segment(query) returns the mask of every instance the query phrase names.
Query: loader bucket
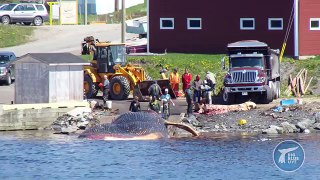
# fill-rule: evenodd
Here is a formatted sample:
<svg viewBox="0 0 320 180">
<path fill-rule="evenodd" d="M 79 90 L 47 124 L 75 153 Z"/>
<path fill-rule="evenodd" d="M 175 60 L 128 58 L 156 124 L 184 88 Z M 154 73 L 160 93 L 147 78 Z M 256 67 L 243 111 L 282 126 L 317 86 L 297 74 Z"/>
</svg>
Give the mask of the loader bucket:
<svg viewBox="0 0 320 180">
<path fill-rule="evenodd" d="M 167 88 L 168 88 L 170 94 L 172 99 L 176 99 L 176 97 L 171 87 L 170 82 L 168 79 L 162 79 L 158 80 L 149 80 L 143 81 L 137 84 L 134 88 L 134 96 L 138 96 L 139 97 L 139 101 L 145 101 L 149 100 L 149 95 L 148 91 L 149 87 L 153 84 L 154 81 L 157 81 L 157 83 L 160 87 L 162 91 L 162 93 L 164 93 L 164 89 Z"/>
</svg>

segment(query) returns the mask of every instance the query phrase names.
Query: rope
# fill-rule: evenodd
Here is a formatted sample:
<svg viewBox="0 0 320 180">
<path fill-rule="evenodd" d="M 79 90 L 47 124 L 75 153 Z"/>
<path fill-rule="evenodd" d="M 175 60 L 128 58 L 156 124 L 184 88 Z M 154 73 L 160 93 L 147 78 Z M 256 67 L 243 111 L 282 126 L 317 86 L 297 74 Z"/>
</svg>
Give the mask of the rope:
<svg viewBox="0 0 320 180">
<path fill-rule="evenodd" d="M 282 60 L 286 47 L 287 41 L 289 37 L 291 29 L 294 19 L 293 16 L 294 18 L 294 3 L 292 7 L 291 13 L 288 24 L 285 37 L 283 42 L 282 49 L 280 55 L 280 62 L 282 62 Z"/>
</svg>

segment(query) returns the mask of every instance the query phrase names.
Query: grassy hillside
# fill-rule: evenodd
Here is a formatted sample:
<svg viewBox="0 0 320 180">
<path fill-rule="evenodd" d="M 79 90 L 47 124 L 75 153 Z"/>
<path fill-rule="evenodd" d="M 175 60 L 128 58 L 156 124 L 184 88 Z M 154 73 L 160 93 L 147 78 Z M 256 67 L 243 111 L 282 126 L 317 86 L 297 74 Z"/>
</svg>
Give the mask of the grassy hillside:
<svg viewBox="0 0 320 180">
<path fill-rule="evenodd" d="M 3 25 L 0 25 L 0 48 L 13 46 L 25 43 L 29 41 L 30 37 L 32 34 L 34 29 L 33 27 L 25 26 L 8 25 L 10 26 Z"/>
<path fill-rule="evenodd" d="M 128 61 L 134 64 L 138 64 L 142 65 L 150 76 L 154 79 L 160 78 L 159 72 L 161 67 L 166 67 L 170 72 L 174 68 L 178 68 L 179 75 L 183 75 L 185 67 L 189 68 L 189 72 L 193 75 L 193 79 L 198 73 L 203 79 L 207 71 L 210 71 L 216 74 L 216 80 L 218 93 L 223 84 L 223 79 L 225 75 L 226 71 L 221 70 L 221 58 L 225 55 L 210 55 L 188 54 L 166 54 L 168 55 L 152 56 L 134 56 L 128 57 Z M 281 69 L 282 79 L 281 91 L 284 92 L 287 87 L 288 77 L 290 73 L 294 76 L 303 68 L 308 69 L 308 78 L 315 77 L 311 84 L 310 89 L 311 92 L 316 95 L 320 95 L 319 81 L 320 79 L 320 56 L 313 59 L 305 60 L 294 60 L 289 58 L 285 58 L 281 65 Z"/>
</svg>

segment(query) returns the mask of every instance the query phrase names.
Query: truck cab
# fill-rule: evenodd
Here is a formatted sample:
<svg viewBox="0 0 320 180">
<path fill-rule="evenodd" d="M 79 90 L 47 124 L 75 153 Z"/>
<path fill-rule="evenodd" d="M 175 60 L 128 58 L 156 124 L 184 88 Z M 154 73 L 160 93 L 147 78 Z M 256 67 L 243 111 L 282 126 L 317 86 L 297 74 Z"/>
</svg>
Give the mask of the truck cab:
<svg viewBox="0 0 320 180">
<path fill-rule="evenodd" d="M 269 48 L 267 44 L 257 41 L 241 41 L 228 44 L 227 51 L 228 67 L 226 67 L 225 57 L 222 61 L 222 68 L 228 71 L 224 79 L 223 100 L 226 104 L 230 104 L 234 103 L 236 98 L 243 96 L 248 96 L 256 101 L 264 103 L 269 103 L 280 97 L 280 72 L 279 51 L 274 50 Z"/>
</svg>

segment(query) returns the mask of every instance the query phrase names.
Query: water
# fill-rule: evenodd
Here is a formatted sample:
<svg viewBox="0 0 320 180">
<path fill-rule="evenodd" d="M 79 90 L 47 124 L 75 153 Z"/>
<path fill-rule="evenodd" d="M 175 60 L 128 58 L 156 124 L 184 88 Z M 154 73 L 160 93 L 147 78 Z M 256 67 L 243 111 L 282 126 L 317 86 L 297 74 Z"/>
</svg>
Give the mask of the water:
<svg viewBox="0 0 320 180">
<path fill-rule="evenodd" d="M 209 138 L 193 139 L 188 138 L 153 141 L 114 141 L 110 142 L 79 139 L 75 136 L 57 135 L 44 131 L 25 131 L 21 132 L 0 132 L 0 179 L 203 179 L 309 179 L 320 179 L 320 150 L 320 135 L 298 135 L 275 137 L 240 135 L 212 134 Z M 286 139 L 298 140 L 305 149 L 306 158 L 303 166 L 297 171 L 293 173 L 285 173 L 276 168 L 273 163 L 272 154 L 273 150 L 278 143 Z"/>
</svg>

